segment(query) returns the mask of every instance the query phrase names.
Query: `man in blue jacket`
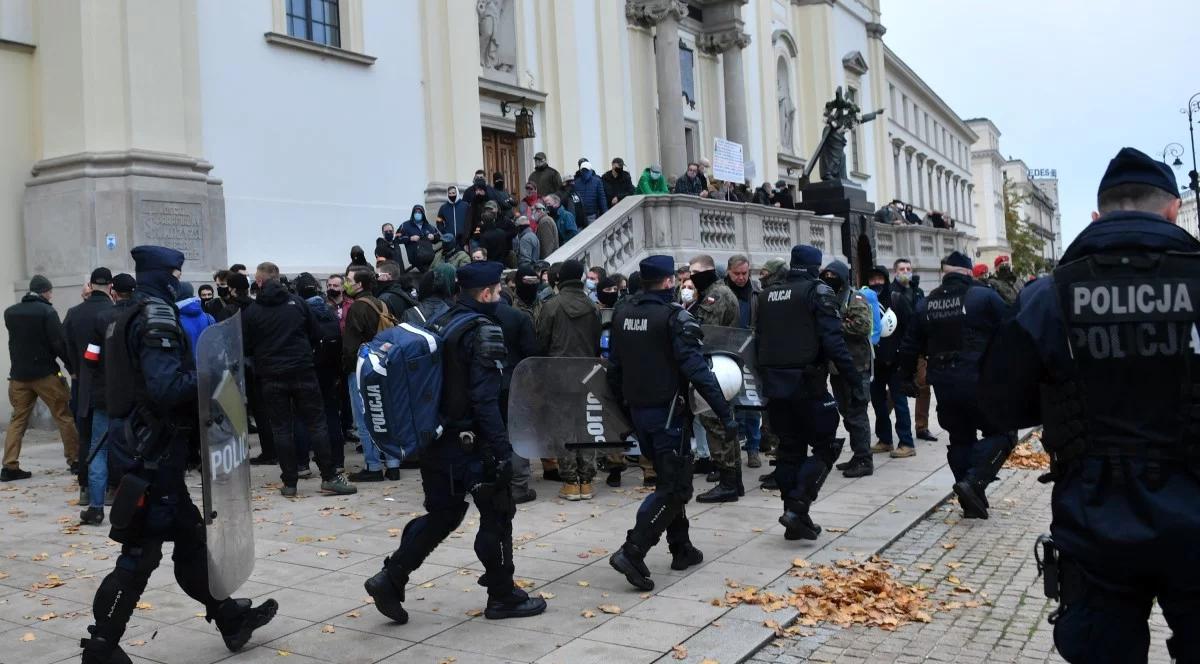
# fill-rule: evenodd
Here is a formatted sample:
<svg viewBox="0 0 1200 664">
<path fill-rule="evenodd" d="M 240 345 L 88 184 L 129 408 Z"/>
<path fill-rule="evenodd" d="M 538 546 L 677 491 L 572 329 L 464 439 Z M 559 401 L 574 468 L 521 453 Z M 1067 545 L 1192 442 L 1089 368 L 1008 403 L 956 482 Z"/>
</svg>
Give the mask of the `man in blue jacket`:
<svg viewBox="0 0 1200 664">
<path fill-rule="evenodd" d="M 1056 649 L 1069 662 L 1147 662 L 1150 634 L 1146 623 L 1155 600 L 1174 634 L 1166 644 L 1175 662 L 1200 662 L 1200 567 L 1196 553 L 1200 550 L 1200 433 L 1197 311 L 1200 301 L 1200 243 L 1176 223 L 1181 203 L 1171 167 L 1127 147 L 1112 160 L 1098 188 L 1098 213 L 1066 250 L 1054 274 L 1030 284 L 1019 294 L 1015 316 L 1006 322 L 990 346 L 982 368 L 981 396 L 994 420 L 1006 429 L 1044 424 L 1043 444 L 1051 457 L 1051 531 L 1058 558 L 1047 567 L 1047 580 L 1056 575 L 1060 608 L 1052 615 Z"/>
<path fill-rule="evenodd" d="M 443 203 L 437 212 L 437 224 L 442 234 L 453 235 L 458 246 L 462 247 L 466 245 L 468 222 L 468 202 L 460 198 L 457 186 L 452 185 L 447 188 L 447 202 Z"/>
<path fill-rule="evenodd" d="M 576 209 L 577 222 L 581 227 L 585 227 L 609 209 L 603 181 L 594 171 L 590 162 L 584 161 L 580 166 L 579 170 L 574 180 L 574 188 L 581 201 L 581 209 Z"/>
</svg>

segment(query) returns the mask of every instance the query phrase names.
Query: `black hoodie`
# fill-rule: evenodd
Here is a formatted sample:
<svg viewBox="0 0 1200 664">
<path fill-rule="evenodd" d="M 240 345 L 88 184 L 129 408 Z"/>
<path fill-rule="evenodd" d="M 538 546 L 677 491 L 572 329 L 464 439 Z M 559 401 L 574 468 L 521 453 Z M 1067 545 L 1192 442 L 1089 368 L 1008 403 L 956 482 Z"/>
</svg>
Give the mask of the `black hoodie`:
<svg viewBox="0 0 1200 664">
<path fill-rule="evenodd" d="M 289 293 L 279 281 L 272 280 L 265 283 L 254 303 L 244 310 L 242 322 L 246 355 L 253 357 L 256 375 L 263 378 L 284 377 L 314 369 L 313 351 L 321 337 L 318 324 L 304 300 L 297 295 Z"/>
<path fill-rule="evenodd" d="M 890 274 L 884 266 L 875 266 L 868 274 L 868 280 L 875 275 L 881 275 L 885 280 L 881 289 L 876 290 L 880 304 L 885 313 L 889 309 L 895 311 L 897 319 L 897 328 L 890 336 L 881 338 L 876 348 L 876 361 L 888 365 L 894 364 L 897 360 L 897 355 L 902 341 L 911 327 L 915 313 L 907 298 L 902 294 L 893 290 L 890 281 Z"/>
</svg>

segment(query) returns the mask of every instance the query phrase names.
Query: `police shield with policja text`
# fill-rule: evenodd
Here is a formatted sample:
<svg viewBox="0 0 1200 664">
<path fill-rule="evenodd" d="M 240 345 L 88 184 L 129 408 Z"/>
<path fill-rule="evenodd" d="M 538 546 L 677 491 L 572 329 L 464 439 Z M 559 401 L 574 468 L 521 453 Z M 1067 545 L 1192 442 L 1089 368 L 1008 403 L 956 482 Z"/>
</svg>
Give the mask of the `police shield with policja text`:
<svg viewBox="0 0 1200 664">
<path fill-rule="evenodd" d="M 214 597 L 228 597 L 248 579 L 254 568 L 254 545 L 247 435 L 241 313 L 219 324 L 207 327 L 198 339 L 196 357 L 202 468 L 203 515 L 206 528 L 209 588 Z"/>
<path fill-rule="evenodd" d="M 740 410 L 765 410 L 766 406 L 759 389 L 760 381 L 755 364 L 755 341 L 753 330 L 711 325 L 703 325 L 704 345 L 703 349 L 706 355 L 717 353 L 729 353 L 738 359 L 742 374 L 741 386 L 736 395 L 730 399 L 731 405 Z"/>
<path fill-rule="evenodd" d="M 534 357 L 523 360 L 514 370 L 508 407 L 509 437 L 514 451 L 525 458 L 564 457 L 566 450 L 584 447 L 600 449 L 625 449 L 633 443 L 627 441 L 634 429 L 612 394 L 602 364 L 595 358 L 562 358 Z"/>
</svg>

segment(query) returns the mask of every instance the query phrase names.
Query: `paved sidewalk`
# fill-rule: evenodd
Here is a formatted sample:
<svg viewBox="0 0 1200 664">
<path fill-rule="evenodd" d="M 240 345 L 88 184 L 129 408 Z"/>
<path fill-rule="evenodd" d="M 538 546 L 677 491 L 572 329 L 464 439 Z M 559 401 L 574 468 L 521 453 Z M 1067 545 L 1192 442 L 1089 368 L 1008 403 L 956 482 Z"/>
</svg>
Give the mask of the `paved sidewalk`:
<svg viewBox="0 0 1200 664">
<path fill-rule="evenodd" d="M 1025 664 L 1063 661 L 1053 649 L 1053 627 L 1045 621 L 1057 604 L 1045 598 L 1032 556 L 1036 537 L 1049 528 L 1051 487 L 1036 482 L 1037 471 L 1005 470 L 989 494 L 994 508 L 988 521 L 963 520 L 955 503 L 943 505 L 894 542 L 881 555 L 900 567 L 900 580 L 908 584 L 918 583 L 934 590 L 930 599 L 961 602 L 964 607 L 935 613 L 932 623 L 914 623 L 890 632 L 878 629 L 818 626 L 810 636 L 776 640 L 751 658 L 752 664 L 795 664 L 802 661 L 843 663 L 902 664 L 921 662 L 1014 662 Z M 1149 662 L 1170 662 L 1164 643 L 1170 632 L 1156 606 L 1151 623 L 1152 644 Z M 955 585 L 976 591 L 968 594 L 954 592 Z M 967 602 L 977 602 L 979 606 L 967 607 Z"/>
<path fill-rule="evenodd" d="M 177 664 L 274 661 L 285 655 L 292 664 L 311 662 L 555 662 L 560 664 L 673 661 L 672 647 L 684 643 L 693 663 L 706 658 L 727 664 L 743 660 L 774 637 L 753 607 L 717 608 L 710 601 L 724 596 L 726 579 L 760 587 L 785 581 L 792 559 L 803 556 L 815 562 L 870 555 L 893 541 L 946 497 L 951 481 L 944 463 L 944 442 L 921 445 L 915 458 L 894 460 L 878 454 L 874 477 L 850 481 L 833 472 L 812 515 L 826 530 L 817 542 L 785 542 L 777 519 L 782 509 L 778 495 L 754 489 L 737 504 L 689 506 L 694 542 L 705 554 L 705 564 L 684 573 L 671 571 L 665 545 L 656 548 L 647 559 L 657 584 L 654 593 L 638 593 L 607 565 L 607 555 L 621 544 L 643 496 L 638 469 L 626 471 L 626 488 L 614 490 L 600 484 L 593 502 L 567 503 L 554 498 L 558 486 L 537 480 L 538 501 L 522 506 L 515 521 L 517 575 L 549 598 L 549 611 L 538 618 L 493 622 L 477 616 L 486 596 L 476 582 L 481 570 L 472 549 L 478 514 L 472 509 L 464 523 L 412 578 L 406 602 L 412 620 L 405 626 L 391 625 L 368 604 L 362 583 L 398 545 L 400 528 L 422 510 L 417 472 L 403 470 L 401 481 L 361 485 L 357 496 L 338 498 L 317 495 L 318 480 L 301 480 L 299 499 L 283 499 L 277 492 L 277 469 L 254 468 L 257 567 L 238 595 L 279 600 L 281 614 L 240 653 L 231 656 L 195 604 L 175 584 L 168 555 L 152 578 L 123 642 L 135 661 Z M 78 640 L 91 620 L 92 595 L 120 551 L 106 536 L 108 526 L 77 528 L 76 485 L 62 467 L 60 448 L 46 431 L 30 433 L 21 462 L 35 478 L 0 487 L 0 663 L 29 664 L 78 661 Z M 763 469 L 744 472 L 747 486 L 755 486 Z M 697 493 L 706 489 L 703 477 L 696 477 Z M 198 495 L 198 477 L 188 479 Z"/>
</svg>

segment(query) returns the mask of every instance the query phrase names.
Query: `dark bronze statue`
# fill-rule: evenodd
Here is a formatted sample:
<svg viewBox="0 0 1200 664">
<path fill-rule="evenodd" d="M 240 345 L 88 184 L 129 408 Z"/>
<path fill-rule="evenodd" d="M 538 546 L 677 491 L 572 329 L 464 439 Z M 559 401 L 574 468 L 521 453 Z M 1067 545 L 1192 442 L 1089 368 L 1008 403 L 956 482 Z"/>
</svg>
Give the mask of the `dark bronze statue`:
<svg viewBox="0 0 1200 664">
<path fill-rule="evenodd" d="M 846 133 L 859 125 L 872 121 L 882 115 L 883 109 L 860 115 L 861 109 L 856 103 L 844 97 L 842 89 L 840 85 L 836 90 L 834 99 L 826 103 L 824 113 L 825 129 L 821 140 L 813 156 L 809 161 L 801 178 L 801 183 L 806 184 L 815 165 L 819 162 L 821 181 L 843 181 L 848 179 L 845 150 L 847 144 Z"/>
</svg>

